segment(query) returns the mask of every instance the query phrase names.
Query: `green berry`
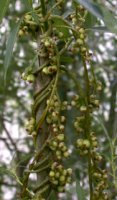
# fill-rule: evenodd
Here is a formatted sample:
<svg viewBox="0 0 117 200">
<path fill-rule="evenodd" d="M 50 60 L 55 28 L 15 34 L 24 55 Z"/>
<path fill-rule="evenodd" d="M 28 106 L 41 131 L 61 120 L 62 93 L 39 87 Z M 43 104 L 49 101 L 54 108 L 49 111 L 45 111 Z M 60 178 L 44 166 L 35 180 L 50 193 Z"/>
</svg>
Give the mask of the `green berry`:
<svg viewBox="0 0 117 200">
<path fill-rule="evenodd" d="M 67 171 L 68 174 L 71 175 L 73 170 L 70 168 L 68 168 Z"/>
<path fill-rule="evenodd" d="M 85 146 L 87 148 L 91 147 L 90 146 L 90 141 L 85 139 L 83 142 L 83 146 Z"/>
<path fill-rule="evenodd" d="M 35 80 L 35 76 L 32 74 L 31 74 L 27 76 L 27 81 L 31 83 L 33 83 Z"/>
<path fill-rule="evenodd" d="M 51 177 L 55 177 L 55 172 L 54 171 L 50 171 L 49 176 Z"/>
<path fill-rule="evenodd" d="M 59 182 L 65 182 L 65 176 L 61 175 L 63 176 L 60 176 L 59 180 L 61 181 Z"/>
<path fill-rule="evenodd" d="M 82 39 L 77 39 L 77 44 L 79 45 L 83 45 L 84 43 Z"/>
<path fill-rule="evenodd" d="M 63 153 L 63 155 L 65 158 L 69 157 L 69 152 L 67 151 Z"/>
<path fill-rule="evenodd" d="M 60 134 L 57 136 L 57 140 L 62 141 L 64 141 L 65 136 L 63 135 L 65 134 Z"/>
</svg>

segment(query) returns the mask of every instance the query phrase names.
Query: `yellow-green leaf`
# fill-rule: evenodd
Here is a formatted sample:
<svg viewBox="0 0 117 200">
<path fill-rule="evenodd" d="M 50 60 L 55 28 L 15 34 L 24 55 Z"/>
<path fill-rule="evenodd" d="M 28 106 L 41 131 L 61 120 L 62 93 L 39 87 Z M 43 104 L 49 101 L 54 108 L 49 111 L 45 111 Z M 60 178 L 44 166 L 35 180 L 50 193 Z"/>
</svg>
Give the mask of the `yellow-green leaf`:
<svg viewBox="0 0 117 200">
<path fill-rule="evenodd" d="M 12 29 L 8 38 L 8 39 L 6 47 L 6 51 L 4 61 L 4 80 L 6 84 L 6 77 L 9 65 L 12 57 L 13 49 L 14 45 L 16 41 L 18 31 L 19 31 L 21 20 L 16 24 L 14 25 L 13 29 Z"/>
</svg>

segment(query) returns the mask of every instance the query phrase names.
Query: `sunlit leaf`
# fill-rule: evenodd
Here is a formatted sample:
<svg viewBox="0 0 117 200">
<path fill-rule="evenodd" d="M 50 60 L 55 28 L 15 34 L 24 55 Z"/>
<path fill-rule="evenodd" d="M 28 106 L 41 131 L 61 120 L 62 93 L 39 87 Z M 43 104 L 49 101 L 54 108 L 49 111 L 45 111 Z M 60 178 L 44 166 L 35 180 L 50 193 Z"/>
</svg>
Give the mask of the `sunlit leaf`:
<svg viewBox="0 0 117 200">
<path fill-rule="evenodd" d="M 6 77 L 9 65 L 12 57 L 13 49 L 15 42 L 16 42 L 17 34 L 19 30 L 21 22 L 21 19 L 17 24 L 16 23 L 11 31 L 7 42 L 6 49 L 5 57 L 4 62 L 4 80 L 6 83 Z"/>
<path fill-rule="evenodd" d="M 9 4 L 9 1 L 11 0 L 1 0 L 0 3 L 0 24 L 1 22 L 1 21 L 4 16 L 6 11 Z"/>
</svg>

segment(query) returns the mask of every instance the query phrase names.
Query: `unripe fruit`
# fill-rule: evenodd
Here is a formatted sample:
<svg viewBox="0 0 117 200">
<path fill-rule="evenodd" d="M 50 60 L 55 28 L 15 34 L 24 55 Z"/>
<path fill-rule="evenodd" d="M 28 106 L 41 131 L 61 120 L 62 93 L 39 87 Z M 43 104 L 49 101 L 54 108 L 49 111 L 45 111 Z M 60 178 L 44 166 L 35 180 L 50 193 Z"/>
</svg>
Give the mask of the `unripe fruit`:
<svg viewBox="0 0 117 200">
<path fill-rule="evenodd" d="M 50 171 L 49 175 L 50 177 L 54 177 L 55 176 L 55 172 L 54 171 Z"/>
<path fill-rule="evenodd" d="M 56 153 L 57 158 L 59 156 L 61 156 L 61 151 L 57 150 Z"/>
<path fill-rule="evenodd" d="M 47 48 L 48 47 L 52 44 L 47 40 L 44 42 L 44 44 Z"/>
<path fill-rule="evenodd" d="M 83 139 L 78 139 L 77 142 L 77 147 L 82 147 L 83 145 Z"/>
<path fill-rule="evenodd" d="M 61 39 L 64 35 L 62 32 L 59 32 L 58 35 Z"/>
<path fill-rule="evenodd" d="M 32 134 L 33 138 L 34 137 L 37 135 L 36 131 L 33 131 Z"/>
<path fill-rule="evenodd" d="M 87 111 L 87 107 L 85 106 L 81 106 L 80 109 L 81 112 L 86 112 Z"/>
<path fill-rule="evenodd" d="M 60 176 L 59 180 L 61 181 L 59 182 L 65 182 L 65 176 L 61 175 L 63 176 Z"/>
<path fill-rule="evenodd" d="M 27 76 L 27 81 L 31 83 L 33 83 L 35 80 L 35 76 L 32 74 L 31 74 Z"/>
<path fill-rule="evenodd" d="M 55 177 L 58 178 L 60 177 L 60 173 L 58 171 L 56 174 L 55 172 Z"/>
<path fill-rule="evenodd" d="M 65 145 L 65 143 L 64 142 L 60 142 L 59 145 L 60 148 L 62 149 Z"/>
<path fill-rule="evenodd" d="M 31 118 L 30 120 L 30 124 L 33 125 L 34 125 L 36 121 L 35 122 L 35 118 Z"/>
<path fill-rule="evenodd" d="M 84 39 L 85 38 L 84 34 L 80 34 L 80 39 Z"/>
<path fill-rule="evenodd" d="M 24 18 L 29 21 L 32 19 L 32 16 L 28 14 L 26 14 Z"/>
<path fill-rule="evenodd" d="M 77 39 L 77 43 L 80 45 L 83 45 L 84 43 L 82 39 Z"/>
<path fill-rule="evenodd" d="M 73 170 L 70 168 L 68 168 L 67 171 L 68 174 L 71 175 Z"/>
<path fill-rule="evenodd" d="M 61 116 L 61 122 L 65 122 L 66 119 L 65 116 Z"/>
<path fill-rule="evenodd" d="M 71 179 L 72 181 L 71 177 L 67 177 L 66 183 L 71 183 Z"/>
<path fill-rule="evenodd" d="M 64 141 L 65 136 L 63 135 L 65 134 L 60 134 L 57 136 L 57 140 L 62 141 Z"/>
<path fill-rule="evenodd" d="M 85 29 L 84 28 L 80 28 L 79 31 L 79 33 L 85 33 Z"/>
<path fill-rule="evenodd" d="M 67 151 L 63 153 L 63 155 L 65 158 L 69 157 L 69 152 Z"/>
<path fill-rule="evenodd" d="M 89 148 L 90 146 L 90 141 L 88 140 L 84 140 L 83 143 L 84 147 Z"/>
<path fill-rule="evenodd" d="M 48 67 L 44 67 L 42 70 L 43 73 L 47 75 L 48 75 Z"/>
<path fill-rule="evenodd" d="M 60 186 L 58 188 L 58 192 L 63 192 L 64 191 L 64 187 Z"/>
<path fill-rule="evenodd" d="M 24 35 L 24 31 L 20 29 L 18 33 L 19 38 L 20 37 Z"/>
<path fill-rule="evenodd" d="M 65 128 L 64 125 L 61 124 L 59 127 L 59 128 L 62 132 Z"/>
<path fill-rule="evenodd" d="M 75 106 L 76 105 L 76 101 L 72 100 L 71 103 L 72 106 Z"/>
<path fill-rule="evenodd" d="M 65 168 L 62 173 L 65 177 L 67 174 L 67 170 Z"/>
<path fill-rule="evenodd" d="M 54 185 L 58 185 L 58 182 L 59 181 L 55 180 L 52 182 Z"/>
<path fill-rule="evenodd" d="M 61 149 L 64 153 L 67 149 L 68 148 L 64 145 Z"/>
<path fill-rule="evenodd" d="M 88 51 L 87 50 L 85 47 L 81 47 L 81 51 L 84 52 Z"/>
</svg>

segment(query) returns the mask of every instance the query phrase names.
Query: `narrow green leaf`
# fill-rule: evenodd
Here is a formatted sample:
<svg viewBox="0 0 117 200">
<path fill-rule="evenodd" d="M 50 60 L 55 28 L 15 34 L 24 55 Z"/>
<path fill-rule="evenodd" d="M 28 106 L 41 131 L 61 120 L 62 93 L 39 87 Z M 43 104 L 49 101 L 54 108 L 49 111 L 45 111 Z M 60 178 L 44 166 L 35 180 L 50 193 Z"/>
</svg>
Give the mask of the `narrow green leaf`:
<svg viewBox="0 0 117 200">
<path fill-rule="evenodd" d="M 94 26 L 96 27 L 88 28 L 88 30 L 89 30 L 101 32 L 112 32 L 108 30 L 106 26 Z"/>
<path fill-rule="evenodd" d="M 103 15 L 101 10 L 99 6 L 97 6 L 99 5 L 95 3 L 90 0 L 84 0 L 86 1 L 82 0 L 75 0 L 76 3 L 80 3 L 82 5 L 88 10 L 95 16 L 98 18 L 103 19 Z"/>
<path fill-rule="evenodd" d="M 78 199 L 79 200 L 85 200 L 85 193 L 83 189 L 80 185 L 79 181 L 77 179 L 76 184 L 76 191 Z"/>
<path fill-rule="evenodd" d="M 102 20 L 106 23 L 105 24 L 109 30 L 113 33 L 117 34 L 117 20 L 114 16 L 114 14 L 109 11 L 106 7 L 101 6 L 101 9 L 103 13 L 104 19 Z"/>
<path fill-rule="evenodd" d="M 12 30 L 8 38 L 6 49 L 6 52 L 4 62 L 4 80 L 6 84 L 6 77 L 9 65 L 12 57 L 13 49 L 17 36 L 18 31 L 19 31 L 21 20 L 16 24 L 15 25 Z"/>
<path fill-rule="evenodd" d="M 0 24 L 1 22 L 1 21 L 4 16 L 8 6 L 10 0 L 1 0 L 0 3 Z"/>
</svg>

